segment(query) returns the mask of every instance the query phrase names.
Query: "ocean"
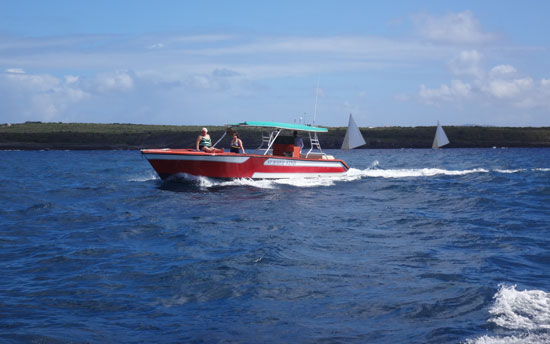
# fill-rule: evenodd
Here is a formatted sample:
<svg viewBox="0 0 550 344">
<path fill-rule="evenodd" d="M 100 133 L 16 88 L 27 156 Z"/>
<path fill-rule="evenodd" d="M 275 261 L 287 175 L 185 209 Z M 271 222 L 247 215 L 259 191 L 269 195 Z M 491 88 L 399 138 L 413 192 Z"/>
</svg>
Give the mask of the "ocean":
<svg viewBox="0 0 550 344">
<path fill-rule="evenodd" d="M 350 164 L 351 170 L 342 177 L 299 180 L 218 180 L 185 176 L 171 182 L 162 182 L 138 151 L 0 151 L 0 343 L 487 343 L 550 343 L 550 149 L 494 149 L 426 149 L 327 151 Z"/>
</svg>

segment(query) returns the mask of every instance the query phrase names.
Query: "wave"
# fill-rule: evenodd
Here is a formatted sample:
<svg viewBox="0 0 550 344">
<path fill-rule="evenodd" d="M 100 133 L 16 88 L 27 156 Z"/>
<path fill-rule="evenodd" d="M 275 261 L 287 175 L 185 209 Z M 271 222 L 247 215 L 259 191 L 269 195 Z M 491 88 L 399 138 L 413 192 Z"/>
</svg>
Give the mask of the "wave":
<svg viewBox="0 0 550 344">
<path fill-rule="evenodd" d="M 508 174 L 516 173 L 521 172 L 528 171 L 525 169 L 495 169 L 494 171 L 499 173 Z"/>
<path fill-rule="evenodd" d="M 335 179 L 331 177 L 309 178 L 274 179 L 265 179 L 257 180 L 246 178 L 240 178 L 228 180 L 221 180 L 198 176 L 191 175 L 183 173 L 169 179 L 172 181 L 176 180 L 191 183 L 203 189 L 218 187 L 247 186 L 262 189 L 273 189 L 280 185 L 288 185 L 298 187 L 307 187 L 330 186 L 334 184 Z"/>
<path fill-rule="evenodd" d="M 496 169 L 493 171 L 500 173 L 507 174 L 523 172 L 529 171 L 538 172 L 550 172 L 550 168 L 534 168 L 530 169 Z"/>
<path fill-rule="evenodd" d="M 145 176 L 138 176 L 128 179 L 128 181 L 133 182 L 145 182 L 154 180 L 158 180 L 160 179 L 155 173 L 151 172 L 149 175 Z"/>
<path fill-rule="evenodd" d="M 468 340 L 465 342 L 473 344 L 506 343 L 550 343 L 550 294 L 540 290 L 531 290 L 517 291 L 515 285 L 512 286 L 500 285 L 498 292 L 493 296 L 494 302 L 489 311 L 491 315 L 490 322 L 496 325 L 500 328 L 510 332 L 508 336 L 495 336 L 493 337 L 486 335 L 473 340 Z"/>
<path fill-rule="evenodd" d="M 469 344 L 539 344 L 550 343 L 550 339 L 547 335 L 527 334 L 522 335 L 513 335 L 504 337 L 498 336 L 491 337 L 486 335 L 481 337 L 474 340 L 467 340 L 466 343 Z"/>
<path fill-rule="evenodd" d="M 179 174 L 170 180 L 178 180 L 194 184 L 201 188 L 205 188 L 235 186 L 247 186 L 265 189 L 271 189 L 281 185 L 285 185 L 299 187 L 303 188 L 310 187 L 331 186 L 338 182 L 349 182 L 359 180 L 365 178 L 378 178 L 376 177 L 390 178 L 426 177 L 440 175 L 447 175 L 456 176 L 474 173 L 486 173 L 489 171 L 482 169 L 478 169 L 459 171 L 453 171 L 438 169 L 402 169 L 394 170 L 372 169 L 370 168 L 363 170 L 352 168 L 340 176 L 323 176 L 315 178 L 300 178 L 278 179 L 268 180 L 270 179 L 256 180 L 244 178 L 240 179 L 220 180 L 204 177 L 185 174 Z"/>
<path fill-rule="evenodd" d="M 440 175 L 459 176 L 474 173 L 488 173 L 488 170 L 480 168 L 465 170 L 449 170 L 434 168 L 410 169 L 391 169 L 387 170 L 381 169 L 373 169 L 359 170 L 352 168 L 347 173 L 354 175 L 358 175 L 362 177 L 371 177 L 394 178 L 423 177 L 428 177 Z"/>
<path fill-rule="evenodd" d="M 436 168 L 406 169 L 388 169 L 368 168 L 363 170 L 352 168 L 350 168 L 343 179 L 357 179 L 365 177 L 384 178 L 399 178 L 422 177 L 429 177 L 441 175 L 450 176 L 460 176 L 479 173 L 489 173 L 493 172 L 505 174 L 519 173 L 528 171 L 549 172 L 550 168 L 516 169 L 497 169 L 491 170 L 483 168 L 478 168 L 462 170 L 451 170 Z"/>
<path fill-rule="evenodd" d="M 311 187 L 332 186 L 339 182 L 351 182 L 367 178 L 386 178 L 390 179 L 409 178 L 418 178 L 440 176 L 462 176 L 472 174 L 490 173 L 493 172 L 505 174 L 518 173 L 528 171 L 530 169 L 497 169 L 491 170 L 483 168 L 479 168 L 460 170 L 450 170 L 438 168 L 402 169 L 381 169 L 378 161 L 374 161 L 368 168 L 364 169 L 351 168 L 345 173 L 339 176 L 308 178 L 271 179 L 255 180 L 246 178 L 226 180 L 221 180 L 210 178 L 190 175 L 183 173 L 175 176 L 170 180 L 189 182 L 201 188 L 206 189 L 216 187 L 245 186 L 253 187 L 263 189 L 272 189 L 282 185 L 286 185 L 303 188 Z M 550 169 L 538 168 L 531 171 L 550 171 Z M 144 181 L 159 178 L 151 178 L 138 181 Z"/>
<path fill-rule="evenodd" d="M 489 312 L 493 317 L 489 320 L 501 327 L 520 330 L 538 330 L 543 329 L 550 330 L 550 294 L 540 290 L 531 290 L 517 291 L 515 286 L 507 286 L 501 285 L 500 289 L 494 297 L 495 301 Z"/>
</svg>

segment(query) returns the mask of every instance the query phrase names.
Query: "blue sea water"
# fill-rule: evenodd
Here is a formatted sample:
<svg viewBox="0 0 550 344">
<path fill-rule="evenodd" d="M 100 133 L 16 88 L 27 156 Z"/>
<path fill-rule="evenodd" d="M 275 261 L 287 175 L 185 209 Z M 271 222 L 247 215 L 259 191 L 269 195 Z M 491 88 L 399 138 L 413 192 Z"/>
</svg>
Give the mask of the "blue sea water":
<svg viewBox="0 0 550 344">
<path fill-rule="evenodd" d="M 347 162 L 353 168 L 343 177 L 305 180 L 256 181 L 246 180 L 223 181 L 204 178 L 186 177 L 163 183 L 137 151 L 0 151 L 0 343 L 175 343 L 550 343 L 550 149 L 495 149 L 383 150 L 328 151 Z"/>
</svg>

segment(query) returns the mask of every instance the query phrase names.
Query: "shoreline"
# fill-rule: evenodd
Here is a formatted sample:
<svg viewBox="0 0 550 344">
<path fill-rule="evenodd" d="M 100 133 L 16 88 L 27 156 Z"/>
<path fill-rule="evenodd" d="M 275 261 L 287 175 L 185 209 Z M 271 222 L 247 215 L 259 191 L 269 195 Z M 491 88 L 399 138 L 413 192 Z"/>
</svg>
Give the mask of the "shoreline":
<svg viewBox="0 0 550 344">
<path fill-rule="evenodd" d="M 123 124 L 57 123 L 26 122 L 26 123 L 0 127 L 0 150 L 138 150 L 144 148 L 192 148 L 201 126 L 180 126 Z M 550 147 L 550 127 L 491 127 L 469 126 L 443 126 L 451 143 L 443 148 L 546 148 Z M 374 149 L 431 148 L 436 126 L 428 127 L 391 127 L 359 128 L 367 144 L 356 149 Z M 323 149 L 339 149 L 346 132 L 347 127 L 328 127 L 329 131 L 318 136 Z M 259 146 L 261 137 L 259 128 L 239 128 L 239 134 L 246 146 L 254 148 Z M 226 128 L 222 126 L 207 126 L 214 141 L 222 136 Z M 229 144 L 230 138 L 226 137 L 220 142 L 219 147 L 224 147 Z M 305 135 L 303 141 L 308 141 Z"/>
</svg>

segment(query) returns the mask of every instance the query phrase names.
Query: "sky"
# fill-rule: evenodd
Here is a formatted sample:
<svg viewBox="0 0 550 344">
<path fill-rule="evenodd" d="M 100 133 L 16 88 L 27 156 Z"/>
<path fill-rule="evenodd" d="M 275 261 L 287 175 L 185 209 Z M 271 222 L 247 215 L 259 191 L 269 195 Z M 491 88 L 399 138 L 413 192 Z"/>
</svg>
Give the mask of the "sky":
<svg viewBox="0 0 550 344">
<path fill-rule="evenodd" d="M 406 126 L 441 125 L 550 126 L 550 0 L 384 1 L 321 0 L 285 1 L 200 0 L 118 1 L 0 0 L 0 123 L 19 123 L 27 121 L 196 125 L 215 125 L 256 120 L 313 123 L 324 126 L 346 126 L 350 112 L 359 126 Z"/>
</svg>

